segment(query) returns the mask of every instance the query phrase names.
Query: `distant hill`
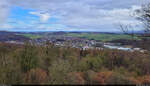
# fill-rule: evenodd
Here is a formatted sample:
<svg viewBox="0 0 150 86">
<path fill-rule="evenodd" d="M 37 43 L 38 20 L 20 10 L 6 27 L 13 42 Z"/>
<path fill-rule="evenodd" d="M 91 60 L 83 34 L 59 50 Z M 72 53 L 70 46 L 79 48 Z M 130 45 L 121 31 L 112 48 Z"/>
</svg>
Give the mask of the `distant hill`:
<svg viewBox="0 0 150 86">
<path fill-rule="evenodd" d="M 10 32 L 4 31 L 0 31 L 0 42 L 11 41 L 23 41 L 21 42 L 26 41 L 31 39 L 24 36 L 20 35 L 19 35 L 15 32 Z"/>
</svg>

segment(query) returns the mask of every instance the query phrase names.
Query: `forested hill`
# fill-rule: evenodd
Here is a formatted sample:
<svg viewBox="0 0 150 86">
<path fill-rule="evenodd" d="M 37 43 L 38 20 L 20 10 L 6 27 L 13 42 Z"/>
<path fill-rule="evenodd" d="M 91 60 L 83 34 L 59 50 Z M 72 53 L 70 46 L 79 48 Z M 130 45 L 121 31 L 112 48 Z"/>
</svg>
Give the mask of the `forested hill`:
<svg viewBox="0 0 150 86">
<path fill-rule="evenodd" d="M 4 31 L 0 31 L 0 40 L 1 42 L 8 41 L 25 41 L 30 40 L 30 38 L 20 35 L 19 35 L 15 32 L 10 32 Z"/>
</svg>

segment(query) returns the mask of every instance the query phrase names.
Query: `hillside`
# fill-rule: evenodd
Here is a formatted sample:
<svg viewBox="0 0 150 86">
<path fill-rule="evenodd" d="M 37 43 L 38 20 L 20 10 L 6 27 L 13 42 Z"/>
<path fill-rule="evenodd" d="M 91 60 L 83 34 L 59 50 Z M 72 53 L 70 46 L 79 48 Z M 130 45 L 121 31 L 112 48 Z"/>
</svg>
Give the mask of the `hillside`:
<svg viewBox="0 0 150 86">
<path fill-rule="evenodd" d="M 30 38 L 20 35 L 16 35 L 18 34 L 14 32 L 0 31 L 0 40 L 1 42 L 8 41 L 23 41 L 21 42 L 26 41 L 30 40 Z"/>
</svg>

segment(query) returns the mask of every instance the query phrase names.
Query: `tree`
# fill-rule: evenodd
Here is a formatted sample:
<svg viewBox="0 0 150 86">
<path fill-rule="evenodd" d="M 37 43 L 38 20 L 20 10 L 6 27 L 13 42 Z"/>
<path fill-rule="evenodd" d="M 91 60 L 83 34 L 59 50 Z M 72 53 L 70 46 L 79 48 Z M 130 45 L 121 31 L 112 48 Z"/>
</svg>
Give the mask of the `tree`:
<svg viewBox="0 0 150 86">
<path fill-rule="evenodd" d="M 73 70 L 73 69 L 69 62 L 66 60 L 59 59 L 55 61 L 54 61 L 50 67 L 49 68 L 49 76 L 50 78 L 49 83 L 52 84 L 70 84 L 70 80 L 68 78 L 68 74 L 74 71 Z"/>
<path fill-rule="evenodd" d="M 133 84 L 133 82 L 123 75 L 122 75 L 118 73 L 114 73 L 106 80 L 106 84 L 110 84 L 115 85 L 113 84 L 117 85 L 121 85 L 119 84 L 125 85 L 129 85 Z"/>
<path fill-rule="evenodd" d="M 106 81 L 109 77 L 110 78 L 111 75 L 112 77 L 112 71 L 103 71 L 105 72 L 101 72 L 97 73 L 97 74 L 94 78 L 94 82 L 100 84 L 104 84 L 102 85 L 107 84 Z"/>
<path fill-rule="evenodd" d="M 141 36 L 140 37 L 142 38 L 143 42 L 142 43 L 143 47 L 149 50 L 150 49 L 149 44 L 150 42 L 148 38 L 150 37 L 150 3 L 146 4 L 142 5 L 143 6 L 139 9 L 135 11 L 135 15 L 137 20 L 141 21 L 143 24 L 144 30 L 143 28 L 144 34 Z"/>
<path fill-rule="evenodd" d="M 103 65 L 101 64 L 103 63 L 101 58 L 99 57 L 87 57 L 85 58 L 84 58 L 80 61 L 79 66 L 80 67 L 78 67 L 80 71 L 85 71 L 90 70 L 99 71 Z"/>
<path fill-rule="evenodd" d="M 47 72 L 46 71 L 39 68 L 35 68 L 37 69 L 32 69 L 26 73 L 25 78 L 25 82 L 29 84 L 45 84 L 47 81 L 48 77 L 47 76 Z"/>
<path fill-rule="evenodd" d="M 30 69 L 38 67 L 39 60 L 37 54 L 38 56 L 37 52 L 38 53 L 35 46 L 30 44 L 31 43 L 26 43 L 22 51 L 21 51 L 19 56 L 18 57 L 19 61 L 21 65 L 22 71 L 25 72 L 29 71 Z"/>
<path fill-rule="evenodd" d="M 5 84 L 15 84 L 20 83 L 22 82 L 21 78 L 22 80 L 22 77 L 19 64 L 17 63 L 16 58 L 13 57 L 14 51 L 14 49 L 12 49 L 7 45 L 0 45 L 0 83 Z"/>
<path fill-rule="evenodd" d="M 150 33 L 150 3 L 142 5 L 142 8 L 135 11 L 136 14 L 136 18 L 142 22 L 144 26 L 144 32 L 146 33 Z"/>
<path fill-rule="evenodd" d="M 81 72 L 71 72 L 73 73 L 69 73 L 68 76 L 70 83 L 74 85 L 76 84 L 80 84 L 81 85 L 85 84 L 85 81 L 83 77 L 83 73 Z"/>
<path fill-rule="evenodd" d="M 123 33 L 131 36 L 132 38 L 132 40 L 134 40 L 135 34 L 135 32 L 132 26 L 133 25 L 127 24 L 129 25 L 124 25 L 120 23 L 119 25 L 118 23 L 118 29 L 123 32 Z"/>
</svg>

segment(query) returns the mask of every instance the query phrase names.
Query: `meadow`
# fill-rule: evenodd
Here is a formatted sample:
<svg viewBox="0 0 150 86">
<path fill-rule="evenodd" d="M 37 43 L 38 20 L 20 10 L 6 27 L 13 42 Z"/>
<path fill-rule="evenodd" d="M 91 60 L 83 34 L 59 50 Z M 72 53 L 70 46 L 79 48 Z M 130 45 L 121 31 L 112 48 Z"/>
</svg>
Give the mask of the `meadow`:
<svg viewBox="0 0 150 86">
<path fill-rule="evenodd" d="M 43 38 L 42 37 L 44 36 L 39 35 L 35 34 L 37 35 L 33 34 L 29 34 L 31 33 L 27 34 L 20 34 L 31 39 Z"/>
<path fill-rule="evenodd" d="M 98 34 L 90 33 L 69 33 L 65 35 L 67 36 L 78 37 L 90 39 L 99 40 L 104 42 L 109 41 L 120 39 L 129 39 L 129 40 L 133 38 L 129 35 L 119 34 L 108 34 L 102 33 Z M 138 39 L 136 36 L 135 39 Z"/>
<path fill-rule="evenodd" d="M 91 40 L 91 39 L 100 41 L 104 42 L 109 41 L 120 39 L 126 39 L 130 40 L 133 38 L 129 35 L 121 34 L 115 34 L 101 33 L 96 33 L 98 34 L 92 33 L 71 33 L 67 32 L 69 33 L 61 34 L 61 36 L 69 37 L 67 36 L 71 37 L 75 37 L 84 38 Z M 47 35 L 43 34 L 33 34 L 30 33 L 26 34 L 20 34 L 26 37 L 28 37 L 32 39 L 35 39 L 44 37 L 48 37 L 50 35 L 45 34 Z M 139 40 L 139 39 L 136 35 L 134 38 L 135 40 Z M 55 35 L 56 38 L 58 35 Z"/>
</svg>

